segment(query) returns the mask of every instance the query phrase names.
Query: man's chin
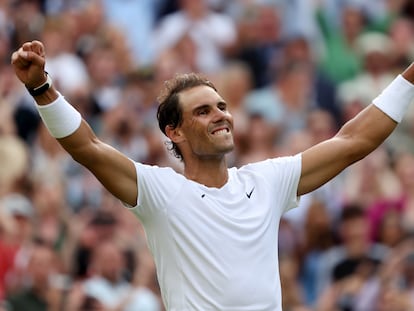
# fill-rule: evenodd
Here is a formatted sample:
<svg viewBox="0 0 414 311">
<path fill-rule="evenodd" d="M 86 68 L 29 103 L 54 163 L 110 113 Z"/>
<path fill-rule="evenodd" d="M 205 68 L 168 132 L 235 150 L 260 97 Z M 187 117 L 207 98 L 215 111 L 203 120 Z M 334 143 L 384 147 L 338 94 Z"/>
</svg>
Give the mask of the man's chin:
<svg viewBox="0 0 414 311">
<path fill-rule="evenodd" d="M 212 152 L 211 152 L 204 154 L 204 156 L 207 160 L 207 158 L 214 159 L 212 158 L 220 159 L 226 155 L 234 150 L 234 146 L 232 145 L 230 146 L 220 146 L 217 148 Z"/>
<path fill-rule="evenodd" d="M 226 154 L 232 152 L 234 150 L 234 146 L 233 144 L 228 146 L 223 146 L 223 149 L 220 151 L 224 154 Z"/>
</svg>

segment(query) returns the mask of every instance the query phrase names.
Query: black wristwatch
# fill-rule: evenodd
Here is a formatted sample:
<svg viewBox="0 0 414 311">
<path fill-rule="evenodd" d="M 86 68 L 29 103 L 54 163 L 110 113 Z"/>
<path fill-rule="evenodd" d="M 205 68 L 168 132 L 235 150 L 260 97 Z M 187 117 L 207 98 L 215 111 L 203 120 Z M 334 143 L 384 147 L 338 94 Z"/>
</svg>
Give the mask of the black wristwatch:
<svg viewBox="0 0 414 311">
<path fill-rule="evenodd" d="M 33 88 L 27 88 L 28 92 L 33 96 L 37 96 L 41 95 L 49 89 L 52 85 L 52 80 L 48 73 L 45 70 L 45 72 L 47 79 L 43 84 L 37 87 Z"/>
</svg>

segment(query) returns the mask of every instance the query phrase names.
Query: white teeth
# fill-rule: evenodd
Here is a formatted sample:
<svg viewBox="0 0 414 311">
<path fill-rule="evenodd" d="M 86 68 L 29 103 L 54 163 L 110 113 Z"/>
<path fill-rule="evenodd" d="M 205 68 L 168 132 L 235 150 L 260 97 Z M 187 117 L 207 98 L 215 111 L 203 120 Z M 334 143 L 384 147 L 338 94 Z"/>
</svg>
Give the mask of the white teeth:
<svg viewBox="0 0 414 311">
<path fill-rule="evenodd" d="M 219 130 L 213 133 L 214 135 L 218 135 L 225 134 L 228 132 L 227 129 L 221 129 L 223 130 Z"/>
</svg>

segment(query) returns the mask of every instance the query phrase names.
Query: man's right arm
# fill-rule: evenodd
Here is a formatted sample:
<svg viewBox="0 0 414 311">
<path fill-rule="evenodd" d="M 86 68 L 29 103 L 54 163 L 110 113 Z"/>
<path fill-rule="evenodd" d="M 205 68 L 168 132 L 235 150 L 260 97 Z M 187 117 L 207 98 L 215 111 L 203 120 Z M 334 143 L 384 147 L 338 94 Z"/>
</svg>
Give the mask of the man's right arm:
<svg viewBox="0 0 414 311">
<path fill-rule="evenodd" d="M 134 163 L 124 155 L 115 149 L 99 140 L 88 125 L 78 114 L 70 104 L 65 101 L 53 86 L 40 94 L 34 97 L 40 111 L 44 111 L 43 119 L 50 119 L 45 123 L 49 130 L 67 152 L 78 162 L 91 171 L 109 192 L 122 201 L 132 206 L 136 205 L 138 195 L 137 184 L 137 176 Z M 41 42 L 36 41 L 26 43 L 17 51 L 12 56 L 12 64 L 16 74 L 22 83 L 29 89 L 41 85 L 45 82 L 46 78 L 44 71 L 45 57 L 44 48 Z M 52 113 L 50 107 L 54 107 Z"/>
<path fill-rule="evenodd" d="M 135 166 L 131 160 L 114 148 L 98 139 L 86 122 L 82 120 L 80 127 L 72 134 L 66 137 L 58 139 L 63 148 L 72 156 L 72 158 L 92 172 L 107 190 L 120 200 L 132 206 L 136 205 L 138 195 L 137 184 L 137 176 Z"/>
</svg>

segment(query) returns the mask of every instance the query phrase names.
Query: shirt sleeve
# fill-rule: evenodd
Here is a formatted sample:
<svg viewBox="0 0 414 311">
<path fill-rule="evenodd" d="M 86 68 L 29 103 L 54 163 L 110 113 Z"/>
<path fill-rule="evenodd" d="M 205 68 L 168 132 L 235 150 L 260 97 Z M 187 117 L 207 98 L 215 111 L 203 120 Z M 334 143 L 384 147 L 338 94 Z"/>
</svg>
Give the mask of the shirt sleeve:
<svg viewBox="0 0 414 311">
<path fill-rule="evenodd" d="M 286 195 L 286 207 L 283 211 L 283 213 L 289 210 L 298 206 L 300 197 L 298 197 L 297 192 L 301 174 L 302 164 L 302 154 L 296 154 L 298 155 L 288 157 L 284 157 L 276 159 L 272 161 L 274 165 L 278 172 L 281 172 L 281 175 L 278 175 L 276 182 L 283 187 L 283 191 L 285 191 Z"/>
<path fill-rule="evenodd" d="M 183 176 L 177 173 L 171 168 L 161 168 L 157 166 L 151 166 L 135 162 L 135 166 L 137 171 L 137 179 L 138 195 L 137 204 L 134 206 L 129 206 L 138 217 L 142 219 L 148 214 L 165 210 L 178 192 L 182 185 L 183 180 Z"/>
</svg>

